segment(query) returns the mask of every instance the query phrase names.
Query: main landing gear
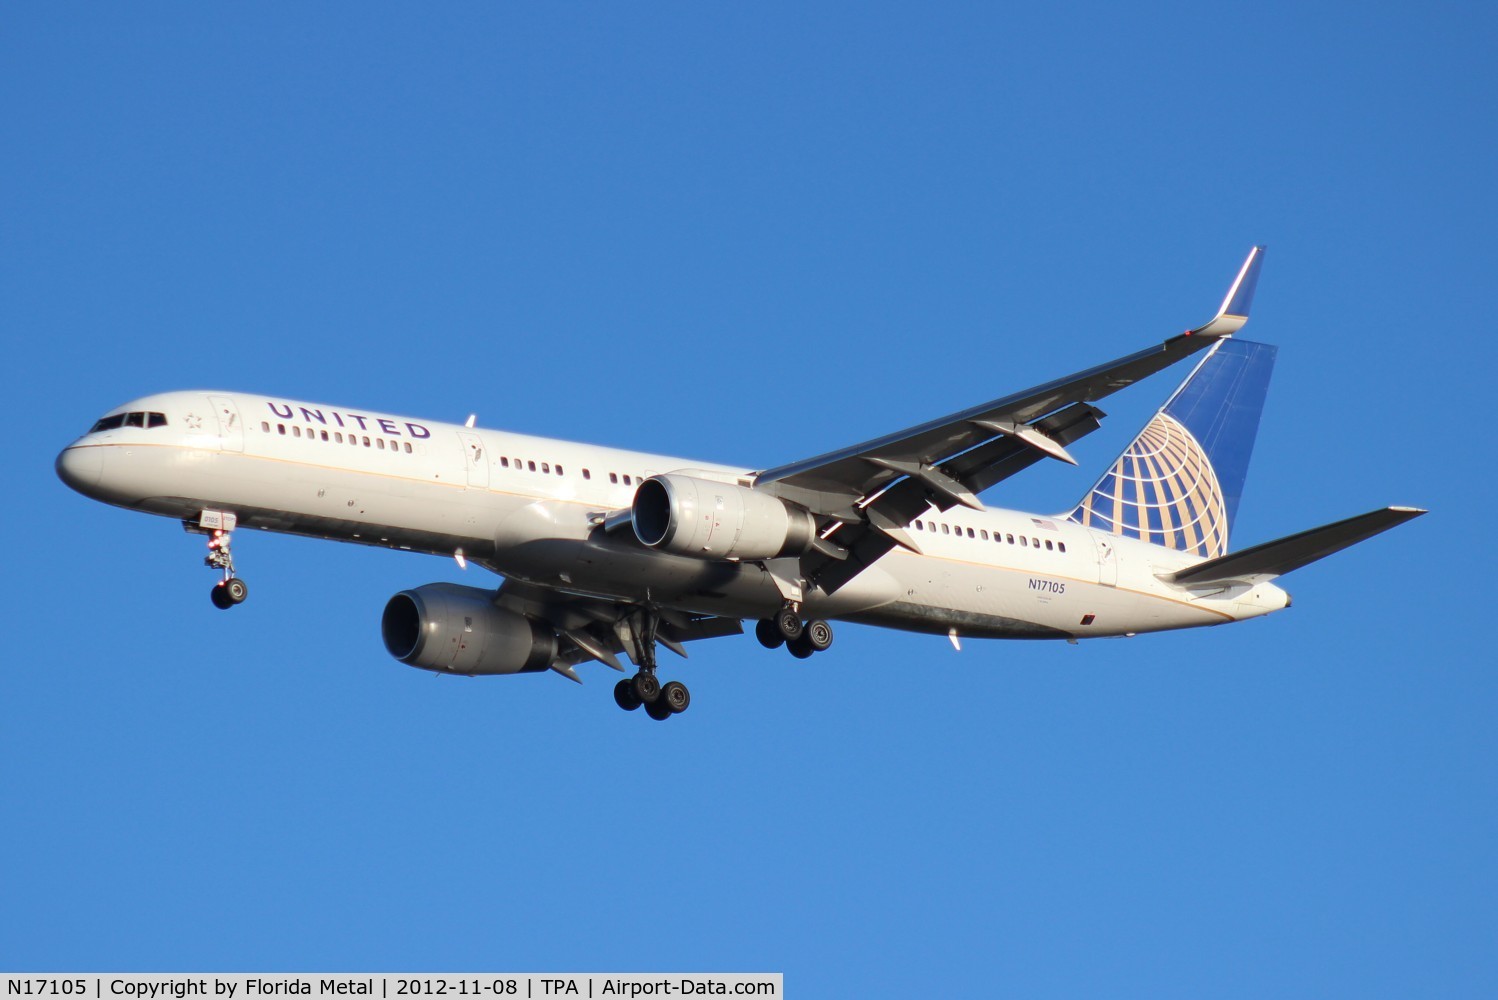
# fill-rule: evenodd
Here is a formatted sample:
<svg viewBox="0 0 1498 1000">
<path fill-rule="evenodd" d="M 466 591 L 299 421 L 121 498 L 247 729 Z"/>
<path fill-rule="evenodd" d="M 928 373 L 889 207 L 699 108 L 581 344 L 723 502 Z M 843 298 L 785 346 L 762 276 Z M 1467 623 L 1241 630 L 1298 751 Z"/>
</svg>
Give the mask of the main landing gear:
<svg viewBox="0 0 1498 1000">
<path fill-rule="evenodd" d="M 249 591 L 245 582 L 235 576 L 231 545 L 232 532 L 215 528 L 210 536 L 208 543 L 208 555 L 204 558 L 205 565 L 222 571 L 223 579 L 214 585 L 210 593 L 211 600 L 215 607 L 226 610 L 246 600 Z"/>
<path fill-rule="evenodd" d="M 812 620 L 803 622 L 797 607 L 788 604 L 779 611 L 774 618 L 761 620 L 756 624 L 755 633 L 760 643 L 771 650 L 785 644 L 789 652 L 798 659 L 807 659 L 814 653 L 828 649 L 833 642 L 833 632 L 829 623 L 824 620 Z"/>
<path fill-rule="evenodd" d="M 643 706 L 647 715 L 660 722 L 686 710 L 690 704 L 690 694 L 686 686 L 677 680 L 660 683 L 656 675 L 656 635 L 660 621 L 659 614 L 651 609 L 641 609 L 631 614 L 624 622 L 630 656 L 640 668 L 633 677 L 621 679 L 615 686 L 614 698 L 620 708 L 631 712 Z"/>
</svg>

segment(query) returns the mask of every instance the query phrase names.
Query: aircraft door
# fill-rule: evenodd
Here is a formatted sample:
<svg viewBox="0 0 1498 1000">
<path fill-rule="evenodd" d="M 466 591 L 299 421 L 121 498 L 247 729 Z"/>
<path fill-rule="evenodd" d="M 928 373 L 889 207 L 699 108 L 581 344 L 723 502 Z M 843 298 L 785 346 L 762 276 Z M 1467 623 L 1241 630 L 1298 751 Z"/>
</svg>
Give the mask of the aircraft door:
<svg viewBox="0 0 1498 1000">
<path fill-rule="evenodd" d="M 213 404 L 219 425 L 222 448 L 227 451 L 244 452 L 244 439 L 243 428 L 237 406 L 231 398 L 224 396 L 211 396 L 209 401 Z"/>
<path fill-rule="evenodd" d="M 467 431 L 458 432 L 463 445 L 469 486 L 488 489 L 489 481 L 489 461 L 482 439 L 475 433 Z"/>
<path fill-rule="evenodd" d="M 1099 583 L 1105 586 L 1116 587 L 1118 578 L 1118 559 L 1115 547 L 1111 539 L 1102 533 L 1093 532 L 1093 539 L 1097 551 Z"/>
</svg>

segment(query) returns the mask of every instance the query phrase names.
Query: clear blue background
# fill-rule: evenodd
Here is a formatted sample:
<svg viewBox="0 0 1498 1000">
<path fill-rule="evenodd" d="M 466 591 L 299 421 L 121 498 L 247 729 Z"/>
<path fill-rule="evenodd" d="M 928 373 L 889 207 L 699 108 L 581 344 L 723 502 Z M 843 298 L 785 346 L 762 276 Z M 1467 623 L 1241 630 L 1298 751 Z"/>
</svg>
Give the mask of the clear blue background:
<svg viewBox="0 0 1498 1000">
<path fill-rule="evenodd" d="M 0 964 L 9 969 L 783 970 L 794 995 L 1487 996 L 1498 992 L 1492 538 L 1495 15 L 1475 4 L 1031 5 L 681 5 L 12 6 L 0 31 L 0 302 L 5 350 L 4 569 L 0 577 Z M 804 664 L 743 637 L 700 645 L 667 671 L 692 685 L 694 708 L 666 725 L 617 711 L 601 666 L 581 689 L 554 676 L 458 681 L 404 668 L 381 649 L 377 615 L 391 592 L 433 580 L 485 581 L 445 560 L 248 533 L 236 547 L 253 599 L 230 615 L 210 607 L 200 541 L 172 522 L 92 504 L 55 480 L 52 457 L 106 408 L 155 390 L 218 386 L 404 413 L 758 466 L 787 462 L 923 420 L 1144 346 L 1207 318 L 1253 242 L 1271 246 L 1248 336 L 1282 345 L 1236 536 L 1246 544 L 1394 502 L 1430 506 L 1432 515 L 1289 578 L 1293 611 L 1226 629 L 1080 644 L 967 643 L 843 626 L 833 651 Z M 988 502 L 1050 512 L 1068 507 L 1173 386 L 1177 371 L 1108 401 L 1114 418 L 1078 448 L 1084 469 L 1043 468 L 990 492 Z"/>
</svg>

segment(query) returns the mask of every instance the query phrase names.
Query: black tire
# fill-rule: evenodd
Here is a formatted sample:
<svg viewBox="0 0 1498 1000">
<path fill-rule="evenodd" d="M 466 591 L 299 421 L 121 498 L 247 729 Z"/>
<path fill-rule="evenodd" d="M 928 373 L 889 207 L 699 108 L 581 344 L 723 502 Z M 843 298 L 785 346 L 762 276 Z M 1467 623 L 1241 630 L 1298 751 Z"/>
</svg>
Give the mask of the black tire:
<svg viewBox="0 0 1498 1000">
<path fill-rule="evenodd" d="M 815 620 L 808 623 L 806 629 L 806 636 L 812 650 L 819 652 L 828 649 L 833 641 L 833 631 L 829 623 L 823 620 Z"/>
<path fill-rule="evenodd" d="M 671 681 L 662 686 L 659 702 L 668 706 L 673 713 L 681 713 L 689 707 L 691 698 L 687 687 L 679 681 Z"/>
<path fill-rule="evenodd" d="M 224 585 L 221 583 L 214 585 L 210 592 L 211 600 L 215 607 L 224 610 L 231 608 L 233 604 L 228 595 Z"/>
<path fill-rule="evenodd" d="M 785 638 L 781 635 L 774 622 L 770 620 L 759 620 L 755 627 L 755 635 L 759 642 L 767 649 L 774 649 L 784 644 Z"/>
<path fill-rule="evenodd" d="M 632 682 L 636 697 L 644 704 L 648 706 L 658 699 L 660 692 L 660 683 L 653 673 L 647 673 L 642 671 L 633 676 Z"/>
<path fill-rule="evenodd" d="M 222 587 L 231 603 L 236 604 L 243 603 L 248 597 L 248 588 L 244 581 L 238 578 L 231 578 Z"/>
<path fill-rule="evenodd" d="M 623 678 L 614 687 L 614 698 L 618 706 L 625 711 L 634 711 L 641 707 L 642 703 L 635 692 L 633 681 L 629 678 Z"/>
<path fill-rule="evenodd" d="M 669 705 L 662 698 L 655 701 L 646 703 L 644 707 L 647 715 L 658 721 L 663 721 L 669 718 L 674 714 Z"/>
<path fill-rule="evenodd" d="M 815 651 L 806 632 L 799 637 L 786 643 L 786 647 L 793 656 L 799 659 L 806 659 L 812 656 Z"/>
<path fill-rule="evenodd" d="M 775 616 L 774 623 L 777 631 L 785 641 L 789 642 L 798 638 L 804 632 L 804 625 L 797 613 L 789 609 L 783 609 Z"/>
</svg>

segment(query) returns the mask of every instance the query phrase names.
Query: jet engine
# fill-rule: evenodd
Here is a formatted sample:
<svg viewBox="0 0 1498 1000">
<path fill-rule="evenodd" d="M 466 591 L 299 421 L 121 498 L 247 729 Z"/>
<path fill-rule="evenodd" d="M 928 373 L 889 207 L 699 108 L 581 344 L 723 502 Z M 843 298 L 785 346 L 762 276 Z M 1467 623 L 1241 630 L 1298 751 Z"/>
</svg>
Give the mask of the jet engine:
<svg viewBox="0 0 1498 1000">
<path fill-rule="evenodd" d="M 386 649 L 401 662 L 423 669 L 467 675 L 492 675 L 547 670 L 557 651 L 556 634 L 549 628 L 515 612 L 494 606 L 493 591 L 435 582 L 393 595 L 384 609 L 380 628 Z"/>
<path fill-rule="evenodd" d="M 634 531 L 641 544 L 676 554 L 708 560 L 732 559 L 757 560 L 807 552 L 816 538 L 816 524 L 811 514 L 776 497 L 732 484 L 722 483 L 679 474 L 651 476 L 639 485 L 631 506 L 631 518 Z"/>
</svg>

